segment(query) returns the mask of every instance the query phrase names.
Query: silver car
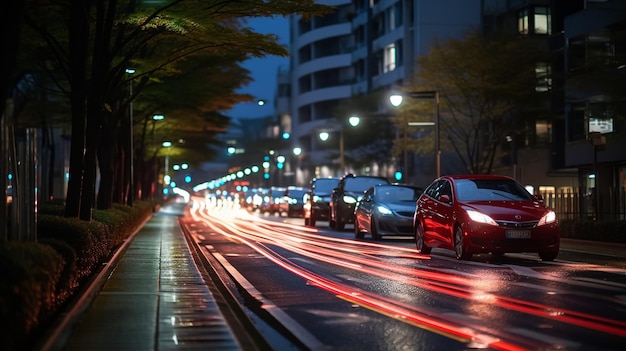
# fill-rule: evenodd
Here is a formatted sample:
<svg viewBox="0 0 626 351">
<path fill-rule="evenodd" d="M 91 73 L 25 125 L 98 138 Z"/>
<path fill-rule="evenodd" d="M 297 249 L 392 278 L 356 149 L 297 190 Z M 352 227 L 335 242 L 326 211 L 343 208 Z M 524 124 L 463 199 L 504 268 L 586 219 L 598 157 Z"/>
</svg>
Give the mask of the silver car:
<svg viewBox="0 0 626 351">
<path fill-rule="evenodd" d="M 354 224 L 355 238 L 359 239 L 364 238 L 366 233 L 370 233 L 373 239 L 377 240 L 384 236 L 413 236 L 413 218 L 416 206 L 416 201 L 424 190 L 420 188 L 406 185 L 386 184 L 374 186 L 368 189 L 362 199 L 357 203 L 354 213 Z"/>
</svg>

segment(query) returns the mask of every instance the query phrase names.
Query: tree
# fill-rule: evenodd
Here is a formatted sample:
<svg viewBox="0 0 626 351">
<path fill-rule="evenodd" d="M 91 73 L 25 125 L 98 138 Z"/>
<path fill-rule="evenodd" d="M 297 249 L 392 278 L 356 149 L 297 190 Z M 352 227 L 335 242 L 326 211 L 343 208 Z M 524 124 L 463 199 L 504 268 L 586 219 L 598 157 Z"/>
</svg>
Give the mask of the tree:
<svg viewBox="0 0 626 351">
<path fill-rule="evenodd" d="M 250 56 L 287 55 L 287 49 L 278 44 L 276 36 L 258 34 L 245 26 L 245 17 L 259 17 L 284 16 L 298 12 L 306 16 L 327 13 L 331 8 L 308 1 L 216 1 L 180 0 L 148 5 L 137 1 L 95 0 L 68 0 L 56 2 L 29 4 L 27 22 L 33 30 L 41 36 L 46 45 L 54 50 L 55 65 L 65 72 L 69 85 L 69 100 L 71 104 L 72 133 L 69 182 L 65 215 L 89 220 L 94 203 L 96 173 L 98 164 L 102 182 L 99 191 L 104 199 L 97 204 L 106 209 L 112 198 L 115 169 L 121 168 L 119 160 L 132 158 L 131 154 L 116 147 L 123 136 L 118 132 L 124 129 L 125 116 L 131 102 L 144 90 L 179 74 L 184 68 L 184 62 L 195 56 L 218 59 L 228 58 L 233 60 L 225 66 L 240 63 Z M 251 97 L 235 94 L 233 88 L 247 83 L 247 77 L 241 74 L 231 77 L 238 83 L 230 86 L 212 82 L 223 88 L 221 103 L 212 105 L 213 111 L 205 111 L 205 116 L 216 116 L 217 109 L 229 109 L 235 102 L 244 101 Z M 128 67 L 135 68 L 137 73 L 132 76 L 125 74 Z M 134 89 L 132 95 L 123 94 L 131 83 Z M 129 191 L 128 197 L 131 201 L 135 194 Z M 126 144 L 133 149 L 127 137 Z M 127 177 L 126 184 L 133 182 Z M 204 109 L 212 104 L 204 104 Z"/>
<path fill-rule="evenodd" d="M 473 173 L 490 173 L 499 155 L 499 147 L 504 138 L 525 122 L 526 118 L 547 107 L 542 101 L 546 94 L 535 91 L 538 84 L 536 69 L 538 62 L 548 62 L 546 53 L 538 43 L 526 37 L 518 36 L 499 36 L 487 37 L 475 32 L 471 32 L 461 39 L 450 39 L 443 42 L 435 42 L 427 54 L 418 59 L 419 70 L 416 74 L 414 83 L 405 87 L 409 91 L 438 91 L 440 98 L 440 128 L 442 147 L 453 149 L 461 162 L 464 170 Z M 432 101 L 421 101 L 404 108 L 404 112 L 411 111 L 432 122 Z M 434 132 L 428 132 L 427 137 L 432 140 Z M 421 143 L 421 145 L 433 145 L 433 143 Z"/>
</svg>

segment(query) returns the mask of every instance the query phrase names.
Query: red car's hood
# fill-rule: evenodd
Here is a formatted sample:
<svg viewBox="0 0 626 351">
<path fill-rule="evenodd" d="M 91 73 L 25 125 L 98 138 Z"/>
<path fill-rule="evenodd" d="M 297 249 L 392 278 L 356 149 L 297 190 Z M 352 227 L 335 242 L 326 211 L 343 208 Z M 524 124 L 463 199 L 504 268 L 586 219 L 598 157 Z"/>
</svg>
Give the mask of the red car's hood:
<svg viewBox="0 0 626 351">
<path fill-rule="evenodd" d="M 502 220 L 519 222 L 530 221 L 536 221 L 540 219 L 549 211 L 546 207 L 539 203 L 526 201 L 477 201 L 465 203 L 463 207 L 466 209 L 473 209 L 489 216 L 496 221 Z"/>
</svg>

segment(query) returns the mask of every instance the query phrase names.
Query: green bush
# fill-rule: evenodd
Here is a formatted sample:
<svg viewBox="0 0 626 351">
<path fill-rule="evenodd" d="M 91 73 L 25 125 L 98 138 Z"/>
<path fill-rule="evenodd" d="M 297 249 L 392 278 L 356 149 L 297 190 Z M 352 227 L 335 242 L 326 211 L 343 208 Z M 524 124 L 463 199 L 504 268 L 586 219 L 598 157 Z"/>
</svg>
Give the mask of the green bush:
<svg viewBox="0 0 626 351">
<path fill-rule="evenodd" d="M 28 348 L 28 340 L 32 340 L 32 334 L 51 322 L 60 309 L 79 290 L 80 285 L 99 272 L 100 264 L 109 260 L 117 247 L 133 233 L 152 214 L 152 203 L 138 200 L 133 207 L 118 205 L 109 210 L 93 210 L 93 220 L 88 222 L 73 218 L 65 218 L 63 204 L 40 204 L 37 222 L 37 235 L 39 243 L 8 242 L 0 245 L 0 323 L 0 350 L 10 350 Z"/>
<path fill-rule="evenodd" d="M 76 253 L 78 258 L 76 267 L 79 279 L 81 279 L 89 276 L 102 255 L 96 235 L 92 229 L 93 223 L 80 220 L 76 218 L 68 218 L 51 215 L 40 215 L 37 222 L 38 237 L 61 240 L 67 243 L 73 248 Z"/>
<path fill-rule="evenodd" d="M 49 238 L 41 238 L 39 242 L 50 246 L 56 250 L 63 258 L 64 262 L 64 266 L 56 287 L 57 303 L 57 307 L 67 300 L 76 290 L 79 286 L 79 275 L 76 268 L 77 262 L 77 255 L 75 250 L 66 242 L 61 240 Z"/>
<path fill-rule="evenodd" d="M 38 204 L 38 211 L 39 215 L 46 214 L 59 216 L 63 216 L 64 214 L 64 205 L 61 203 L 55 202 L 53 203 L 49 202 L 45 202 L 47 203 Z"/>
<path fill-rule="evenodd" d="M 40 321 L 44 320 L 54 312 L 57 305 L 56 285 L 62 273 L 64 264 L 63 258 L 49 245 L 26 242 L 8 242 L 0 246 L 0 274 L 4 277 L 0 281 L 0 317 L 3 321 L 3 326 L 0 330 L 0 344 L 2 349 L 7 350 L 17 349 L 25 343 L 27 335 L 39 325 Z"/>
</svg>

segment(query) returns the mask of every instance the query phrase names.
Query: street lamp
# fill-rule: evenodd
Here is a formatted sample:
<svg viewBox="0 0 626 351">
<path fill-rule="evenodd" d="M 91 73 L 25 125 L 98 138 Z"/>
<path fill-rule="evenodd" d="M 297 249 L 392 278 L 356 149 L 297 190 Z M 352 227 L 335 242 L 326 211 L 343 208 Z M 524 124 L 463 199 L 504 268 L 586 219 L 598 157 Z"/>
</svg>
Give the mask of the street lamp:
<svg viewBox="0 0 626 351">
<path fill-rule="evenodd" d="M 338 131 L 340 137 L 339 142 L 340 164 L 340 169 L 342 174 L 345 174 L 345 159 L 344 136 L 344 127 L 343 125 L 336 129 L 332 129 L 332 131 Z M 349 126 L 355 127 L 359 125 L 360 121 L 360 117 L 356 116 L 352 116 L 348 118 Z M 319 133 L 319 138 L 323 141 L 327 141 L 331 135 L 327 131 L 323 131 Z"/>
<path fill-rule="evenodd" d="M 439 91 L 413 91 L 406 94 L 409 96 L 418 99 L 423 99 L 425 98 L 434 99 L 435 103 L 435 122 L 409 122 L 408 126 L 418 126 L 435 125 L 435 141 L 436 163 L 436 177 L 439 178 L 441 174 L 441 161 L 440 138 L 440 126 L 439 97 Z M 397 107 L 401 105 L 403 101 L 402 95 L 396 94 L 390 95 L 390 102 L 393 106 Z"/>
<path fill-rule="evenodd" d="M 165 185 L 169 185 L 170 178 L 169 173 L 169 149 L 166 153 L 165 158 L 165 166 L 164 179 L 164 183 Z M 166 141 L 162 142 L 162 148 L 168 148 L 168 149 L 172 147 L 172 142 L 170 141 Z"/>
<path fill-rule="evenodd" d="M 156 199 L 156 193 L 158 186 L 158 179 L 159 169 L 158 160 L 156 152 L 155 152 L 152 163 L 153 172 L 154 176 L 152 183 L 151 190 L 151 197 L 153 201 Z M 156 149 L 155 135 L 156 121 L 160 121 L 165 119 L 165 116 L 161 114 L 154 114 L 152 117 L 151 143 Z"/>
<path fill-rule="evenodd" d="M 124 71 L 130 76 L 129 83 L 129 145 L 128 161 L 129 177 L 129 186 L 128 199 L 127 201 L 128 205 L 132 207 L 133 203 L 134 191 L 134 159 L 133 155 L 134 151 L 133 142 L 134 144 L 133 137 L 133 79 L 132 75 L 135 73 L 135 69 L 128 68 Z"/>
</svg>

